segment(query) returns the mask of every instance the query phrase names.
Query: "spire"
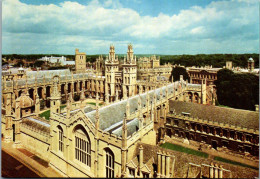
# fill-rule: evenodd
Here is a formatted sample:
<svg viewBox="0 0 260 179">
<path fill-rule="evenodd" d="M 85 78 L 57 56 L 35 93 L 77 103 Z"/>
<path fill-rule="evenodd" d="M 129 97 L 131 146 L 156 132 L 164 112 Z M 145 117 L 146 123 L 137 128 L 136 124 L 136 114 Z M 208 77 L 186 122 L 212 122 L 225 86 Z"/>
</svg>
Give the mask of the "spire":
<svg viewBox="0 0 260 179">
<path fill-rule="evenodd" d="M 146 103 L 147 109 L 149 109 L 149 99 L 150 101 L 149 96 L 150 98 L 148 91 L 146 93 Z M 148 110 L 146 111 L 148 112 Z"/>
<path fill-rule="evenodd" d="M 141 97 L 139 93 L 138 98 L 138 110 L 142 110 L 142 108 Z"/>
<path fill-rule="evenodd" d="M 154 104 L 154 101 L 152 101 L 151 108 L 151 116 L 150 114 L 151 118 L 150 117 L 151 121 L 154 121 L 154 106 L 153 108 Z"/>
<path fill-rule="evenodd" d="M 122 138 L 125 142 L 126 141 L 127 135 L 127 117 L 126 113 L 123 120 L 122 131 Z"/>
<path fill-rule="evenodd" d="M 81 100 L 80 108 L 84 108 L 85 92 L 84 85 L 80 95 L 80 102 Z"/>
<path fill-rule="evenodd" d="M 99 105 L 98 98 L 98 94 L 97 92 L 96 99 L 96 115 L 95 120 L 96 118 L 95 125 L 96 129 L 99 129 Z"/>
<path fill-rule="evenodd" d="M 164 98 L 163 97 L 163 91 L 161 86 L 160 91 L 160 99 Z"/>
<path fill-rule="evenodd" d="M 71 104 L 72 100 L 71 102 L 72 94 L 73 93 L 69 93 L 69 100 L 68 98 L 67 103 L 66 110 L 67 108 L 66 116 L 68 120 L 70 117 Z"/>
<path fill-rule="evenodd" d="M 168 89 L 167 85 L 165 91 L 166 95 L 165 96 L 168 101 Z"/>
<path fill-rule="evenodd" d="M 130 116 L 130 111 L 129 98 L 127 99 L 126 110 L 126 115 L 128 121 Z"/>
<path fill-rule="evenodd" d="M 155 104 L 156 105 L 157 100 L 157 96 L 156 91 L 155 89 L 154 92 L 153 101 Z"/>
<path fill-rule="evenodd" d="M 60 80 L 56 77 L 54 78 L 53 79 L 53 91 L 51 95 L 53 97 L 60 97 L 60 94 L 58 88 L 58 80 Z"/>
<path fill-rule="evenodd" d="M 119 101 L 119 97 L 118 90 L 116 90 L 116 101 Z"/>
</svg>

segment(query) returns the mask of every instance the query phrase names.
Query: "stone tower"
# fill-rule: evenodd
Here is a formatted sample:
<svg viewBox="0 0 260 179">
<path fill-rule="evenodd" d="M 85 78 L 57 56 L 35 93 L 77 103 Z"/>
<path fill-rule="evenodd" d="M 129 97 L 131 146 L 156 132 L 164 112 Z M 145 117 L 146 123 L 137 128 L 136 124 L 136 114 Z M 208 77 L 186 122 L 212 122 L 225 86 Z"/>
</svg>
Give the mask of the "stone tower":
<svg viewBox="0 0 260 179">
<path fill-rule="evenodd" d="M 253 58 L 250 57 L 248 61 L 248 68 L 249 72 L 252 72 L 254 69 L 254 62 Z"/>
<path fill-rule="evenodd" d="M 50 117 L 52 117 L 53 113 L 60 113 L 61 96 L 61 95 L 58 89 L 59 78 L 58 76 L 54 76 L 53 79 L 53 88 L 52 93 L 50 99 L 51 104 L 50 111 Z"/>
<path fill-rule="evenodd" d="M 112 44 L 110 47 L 109 55 L 110 56 L 106 57 L 105 66 L 105 77 L 106 81 L 105 86 L 105 94 L 111 96 L 109 97 L 113 100 L 115 97 L 115 76 L 117 71 L 118 73 L 119 69 L 119 62 L 118 57 L 115 56 L 115 48 Z"/>
<path fill-rule="evenodd" d="M 226 69 L 232 70 L 232 61 L 226 61 Z"/>
<path fill-rule="evenodd" d="M 76 73 L 84 73 L 86 70 L 86 53 L 82 52 L 79 52 L 79 49 L 76 49 L 75 52 L 75 69 Z"/>
<path fill-rule="evenodd" d="M 132 96 L 135 94 L 135 90 L 137 77 L 137 70 L 136 55 L 134 58 L 133 52 L 133 48 L 131 43 L 130 45 L 129 43 L 127 52 L 127 56 L 126 60 L 124 57 L 124 62 L 122 66 L 123 68 L 123 95 L 124 99 L 125 99 L 130 96 Z"/>
</svg>

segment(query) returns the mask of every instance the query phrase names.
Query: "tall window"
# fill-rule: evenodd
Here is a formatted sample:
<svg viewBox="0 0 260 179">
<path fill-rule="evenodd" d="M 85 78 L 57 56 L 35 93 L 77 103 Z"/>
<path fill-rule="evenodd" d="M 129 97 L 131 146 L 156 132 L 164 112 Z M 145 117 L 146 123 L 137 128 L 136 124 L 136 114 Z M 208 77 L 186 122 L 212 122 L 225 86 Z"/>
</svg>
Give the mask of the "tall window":
<svg viewBox="0 0 260 179">
<path fill-rule="evenodd" d="M 63 137 L 63 131 L 61 127 L 58 127 L 59 131 L 59 151 L 63 152 L 64 150 Z"/>
<path fill-rule="evenodd" d="M 109 149 L 107 149 L 106 152 L 106 178 L 114 178 L 114 156 L 113 152 Z"/>
<path fill-rule="evenodd" d="M 78 129 L 75 133 L 75 157 L 76 159 L 90 167 L 91 165 L 91 145 L 89 140 L 86 134 L 80 129 Z"/>
</svg>

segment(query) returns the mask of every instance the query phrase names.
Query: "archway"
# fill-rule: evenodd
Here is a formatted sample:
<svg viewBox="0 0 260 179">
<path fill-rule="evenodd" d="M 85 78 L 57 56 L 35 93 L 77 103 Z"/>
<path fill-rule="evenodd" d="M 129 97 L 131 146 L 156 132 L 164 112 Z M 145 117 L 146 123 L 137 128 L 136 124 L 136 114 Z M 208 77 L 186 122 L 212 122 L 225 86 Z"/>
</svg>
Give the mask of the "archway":
<svg viewBox="0 0 260 179">
<path fill-rule="evenodd" d="M 34 89 L 29 89 L 29 95 L 31 99 L 34 99 Z"/>
</svg>

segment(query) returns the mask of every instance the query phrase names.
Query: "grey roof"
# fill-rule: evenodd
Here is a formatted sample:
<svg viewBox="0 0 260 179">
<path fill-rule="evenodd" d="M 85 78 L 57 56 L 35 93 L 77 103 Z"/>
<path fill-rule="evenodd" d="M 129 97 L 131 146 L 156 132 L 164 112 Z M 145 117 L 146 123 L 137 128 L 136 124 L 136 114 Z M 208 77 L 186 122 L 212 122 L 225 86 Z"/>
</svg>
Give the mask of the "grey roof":
<svg viewBox="0 0 260 179">
<path fill-rule="evenodd" d="M 46 123 L 43 122 L 38 120 L 31 117 L 27 117 L 27 119 L 28 119 L 42 125 L 48 127 L 50 127 L 50 124 Z"/>
<path fill-rule="evenodd" d="M 211 105 L 207 105 L 197 104 L 189 102 L 176 101 L 170 100 L 170 110 L 175 110 L 176 114 L 181 114 L 182 112 L 186 112 L 190 113 L 191 117 L 194 117 L 206 120 L 213 121 L 221 123 L 228 124 L 236 126 L 240 126 L 240 127 L 259 130 L 259 113 L 254 111 L 243 110 L 231 108 L 220 107 Z"/>
<path fill-rule="evenodd" d="M 139 125 L 139 120 L 136 118 L 135 118 L 132 120 L 127 122 L 127 136 L 129 136 L 135 132 L 139 130 L 140 126 Z M 122 136 L 122 125 L 124 124 L 120 123 L 122 124 L 118 126 L 117 129 L 116 129 L 112 131 L 111 132 L 116 135 L 121 136 Z"/>
<path fill-rule="evenodd" d="M 121 100 L 123 101 L 116 102 L 107 106 L 102 107 L 99 109 L 100 123 L 100 130 L 104 130 L 108 128 L 114 124 L 118 123 L 121 121 L 123 121 L 126 110 L 126 108 L 127 100 Z M 138 107 L 138 101 L 139 95 L 135 95 L 137 96 L 131 97 L 129 98 L 130 114 L 136 112 L 136 111 Z M 173 84 L 169 84 L 169 85 L 162 87 L 163 96 L 165 96 L 165 92 L 166 86 L 168 89 L 168 94 L 171 94 L 173 91 Z M 93 111 L 85 113 L 87 117 L 91 119 L 94 124 L 95 120 L 95 116 L 96 110 Z M 147 93 L 142 93 L 144 94 L 140 94 L 141 99 L 141 103 L 143 107 L 146 106 Z M 153 99 L 154 93 L 154 90 L 152 90 L 148 92 L 150 105 L 151 104 Z M 155 89 L 155 93 L 157 94 L 157 101 L 160 100 L 160 89 L 162 88 Z M 178 83 L 179 82 L 174 82 L 175 88 L 176 88 Z"/>
<path fill-rule="evenodd" d="M 44 75 L 46 79 L 47 78 L 49 77 L 51 78 L 56 75 L 70 75 L 71 73 L 69 69 L 63 69 L 61 70 L 49 70 L 33 71 L 26 71 L 26 74 L 28 78 L 35 78 L 37 75 L 37 78 L 43 78 Z"/>
</svg>

